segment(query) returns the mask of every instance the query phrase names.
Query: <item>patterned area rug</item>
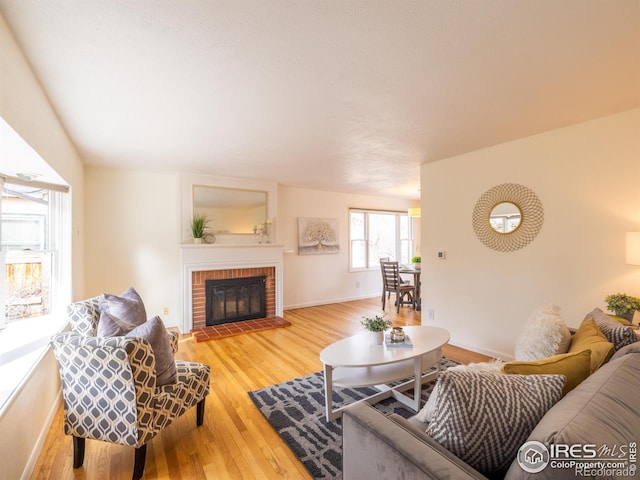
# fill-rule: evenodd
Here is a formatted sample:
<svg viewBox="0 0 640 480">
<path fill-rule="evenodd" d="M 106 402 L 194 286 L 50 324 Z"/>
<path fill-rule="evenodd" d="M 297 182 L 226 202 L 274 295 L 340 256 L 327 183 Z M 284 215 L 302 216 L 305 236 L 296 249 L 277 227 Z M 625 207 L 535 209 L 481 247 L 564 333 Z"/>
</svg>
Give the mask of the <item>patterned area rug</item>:
<svg viewBox="0 0 640 480">
<path fill-rule="evenodd" d="M 250 398 L 272 426 L 300 460 L 314 479 L 342 479 L 342 427 L 340 419 L 330 422 L 326 421 L 324 408 L 324 384 L 323 371 L 312 374 L 262 389 L 249 392 Z M 375 388 L 352 388 L 334 389 L 333 408 L 348 404 L 377 392 Z M 392 397 L 376 404 L 375 408 L 386 414 L 395 413 L 407 418 L 416 414 Z M 423 384 L 421 406 L 425 402 L 432 390 L 435 382 Z M 444 369 L 458 364 L 443 357 L 441 364 Z"/>
</svg>

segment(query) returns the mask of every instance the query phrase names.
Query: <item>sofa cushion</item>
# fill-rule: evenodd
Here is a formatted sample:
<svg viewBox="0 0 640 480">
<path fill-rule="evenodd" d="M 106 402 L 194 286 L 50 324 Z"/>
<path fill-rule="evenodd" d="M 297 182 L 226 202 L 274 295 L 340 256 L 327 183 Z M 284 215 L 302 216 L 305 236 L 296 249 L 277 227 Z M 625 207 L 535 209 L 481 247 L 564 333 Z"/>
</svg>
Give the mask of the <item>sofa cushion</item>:
<svg viewBox="0 0 640 480">
<path fill-rule="evenodd" d="M 144 305 L 141 298 L 134 288 L 132 286 L 119 296 L 108 293 L 102 294 L 100 302 L 100 312 L 106 311 L 115 317 L 131 324 L 140 325 L 147 321 L 146 312 Z"/>
<path fill-rule="evenodd" d="M 515 349 L 515 360 L 535 360 L 558 354 L 567 353 L 571 340 L 571 334 L 560 314 L 560 308 L 554 305 L 547 305 L 536 310 L 529 318 L 516 342 Z"/>
<path fill-rule="evenodd" d="M 564 375 L 567 379 L 562 394 L 564 396 L 590 375 L 590 358 L 591 354 L 590 350 L 584 350 L 582 351 L 552 356 L 544 359 L 529 362 L 519 361 L 514 361 L 505 363 L 502 368 L 503 373 L 508 374 L 520 374 L 524 375 L 537 374 L 555 374 Z"/>
<path fill-rule="evenodd" d="M 342 417 L 343 455 L 342 474 L 335 477 L 357 480 L 364 479 L 399 479 L 426 480 L 430 479 L 483 480 L 487 479 L 432 439 L 422 430 L 417 430 L 401 416 L 394 414 L 386 416 L 366 402 L 356 402 L 346 408 Z"/>
<path fill-rule="evenodd" d="M 574 335 L 573 335 L 569 352 L 572 353 L 582 351 L 587 349 L 591 350 L 591 373 L 595 372 L 601 366 L 608 361 L 615 351 L 613 344 L 607 340 L 598 327 L 594 319 L 591 318 L 584 321 Z"/>
<path fill-rule="evenodd" d="M 617 350 L 625 346 L 636 342 L 637 340 L 636 334 L 630 326 L 626 326 L 617 321 L 600 309 L 596 308 L 585 317 L 585 320 L 592 318 L 608 341 L 612 343 L 615 349 Z"/>
<path fill-rule="evenodd" d="M 615 352 L 615 354 L 611 357 L 610 361 L 612 361 L 625 355 L 633 353 L 640 353 L 640 342 L 635 342 L 634 344 L 628 345 L 622 348 Z"/>
<path fill-rule="evenodd" d="M 142 324 L 137 326 L 120 319 L 103 310 L 101 314 L 97 335 L 99 337 L 112 337 L 116 336 L 137 337 L 146 339 L 150 343 L 155 359 L 155 364 L 156 386 L 162 386 L 175 383 L 177 378 L 176 368 L 172 345 L 167 331 L 161 319 L 157 316 Z"/>
<path fill-rule="evenodd" d="M 440 391 L 434 416 L 426 432 L 448 450 L 482 473 L 489 475 L 506 470 L 517 453 L 518 449 L 548 409 L 560 399 L 566 379 L 560 375 L 520 375 L 480 374 L 473 372 L 443 371 L 438 380 Z"/>
<path fill-rule="evenodd" d="M 547 412 L 532 432 L 527 441 L 536 441 L 548 446 L 554 444 L 574 445 L 595 444 L 597 449 L 604 446 L 611 448 L 617 446 L 620 455 L 622 446 L 627 454 L 629 442 L 637 442 L 640 429 L 640 414 L 638 410 L 638 400 L 640 396 L 640 353 L 629 353 L 609 362 L 584 381 Z M 510 480 L 532 479 L 539 480 L 577 479 L 575 466 L 566 468 L 553 468 L 549 464 L 540 472 L 533 474 L 525 472 L 515 460 L 506 476 Z M 634 478 L 633 474 L 619 478 Z"/>
</svg>

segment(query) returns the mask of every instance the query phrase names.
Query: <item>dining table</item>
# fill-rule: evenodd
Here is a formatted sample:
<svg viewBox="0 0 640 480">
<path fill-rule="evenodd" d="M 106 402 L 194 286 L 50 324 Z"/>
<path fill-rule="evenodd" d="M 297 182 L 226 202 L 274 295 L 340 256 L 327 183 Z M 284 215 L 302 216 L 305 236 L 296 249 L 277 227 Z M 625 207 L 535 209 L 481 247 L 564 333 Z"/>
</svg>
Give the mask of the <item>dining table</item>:
<svg viewBox="0 0 640 480">
<path fill-rule="evenodd" d="M 421 270 L 406 266 L 402 266 L 399 270 L 399 274 L 413 275 L 413 279 L 415 287 L 414 308 L 417 312 L 421 310 L 421 280 L 420 282 L 421 274 Z"/>
</svg>

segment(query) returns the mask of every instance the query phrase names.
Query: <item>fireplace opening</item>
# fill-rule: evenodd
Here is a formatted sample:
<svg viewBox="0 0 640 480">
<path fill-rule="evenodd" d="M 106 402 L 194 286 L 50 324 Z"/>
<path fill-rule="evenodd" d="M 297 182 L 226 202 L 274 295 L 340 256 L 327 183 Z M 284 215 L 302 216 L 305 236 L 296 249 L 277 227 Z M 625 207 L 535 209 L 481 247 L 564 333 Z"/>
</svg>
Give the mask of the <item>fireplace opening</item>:
<svg viewBox="0 0 640 480">
<path fill-rule="evenodd" d="M 265 292 L 266 276 L 260 276 L 225 279 L 206 280 L 205 285 L 206 325 L 208 326 L 266 317 L 266 300 Z"/>
</svg>

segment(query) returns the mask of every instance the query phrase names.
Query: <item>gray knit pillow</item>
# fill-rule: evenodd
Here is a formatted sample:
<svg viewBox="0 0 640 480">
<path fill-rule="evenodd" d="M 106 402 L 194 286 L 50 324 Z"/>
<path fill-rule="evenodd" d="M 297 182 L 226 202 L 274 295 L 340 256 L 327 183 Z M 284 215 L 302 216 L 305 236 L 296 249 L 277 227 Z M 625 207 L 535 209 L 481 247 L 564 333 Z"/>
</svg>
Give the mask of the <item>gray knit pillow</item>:
<svg viewBox="0 0 640 480">
<path fill-rule="evenodd" d="M 585 317 L 585 321 L 589 318 L 593 318 L 597 325 L 609 342 L 610 342 L 614 345 L 615 351 L 627 345 L 634 343 L 638 340 L 634 331 L 630 326 L 626 326 L 615 320 L 599 308 L 596 308 Z"/>
<path fill-rule="evenodd" d="M 495 474 L 507 469 L 517 454 L 518 449 L 526 440 L 540 419 L 561 397 L 566 378 L 561 375 L 518 375 L 484 374 L 460 371 L 443 371 L 438 379 L 439 393 L 434 416 L 426 431 L 433 438 L 448 450 L 485 475 Z"/>
</svg>

